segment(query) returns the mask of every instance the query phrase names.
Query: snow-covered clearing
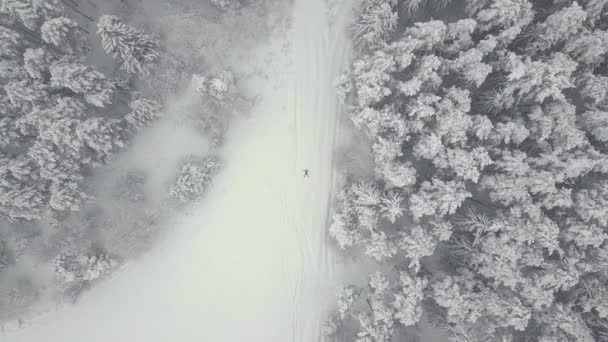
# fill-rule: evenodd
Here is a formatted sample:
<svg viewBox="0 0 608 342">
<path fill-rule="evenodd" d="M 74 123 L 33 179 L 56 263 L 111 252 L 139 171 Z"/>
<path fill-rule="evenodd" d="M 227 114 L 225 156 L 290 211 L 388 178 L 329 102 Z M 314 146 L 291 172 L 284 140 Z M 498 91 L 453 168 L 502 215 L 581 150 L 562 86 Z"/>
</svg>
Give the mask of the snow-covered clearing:
<svg viewBox="0 0 608 342">
<path fill-rule="evenodd" d="M 129 264 L 122 271 L 87 294 L 77 305 L 34 324 L 13 340 L 24 342 L 57 342 L 164 341 L 280 342 L 297 341 L 308 342 L 320 340 L 325 311 L 334 301 L 334 291 L 339 282 L 335 276 L 335 263 L 326 234 L 327 218 L 333 180 L 333 149 L 339 108 L 333 84 L 336 75 L 348 61 L 348 40 L 344 32 L 351 6 L 351 0 L 343 0 L 332 10 L 339 14 L 328 25 L 326 0 L 296 0 L 292 27 L 287 37 L 290 43 L 287 49 L 282 42 L 275 42 L 276 55 L 269 65 L 268 80 L 259 85 L 264 96 L 250 117 L 238 123 L 230 132 L 224 151 L 226 166 L 203 201 L 199 203 L 191 215 L 183 218 L 170 238 L 157 250 L 140 261 Z M 303 178 L 303 169 L 310 169 L 310 178 Z"/>
</svg>

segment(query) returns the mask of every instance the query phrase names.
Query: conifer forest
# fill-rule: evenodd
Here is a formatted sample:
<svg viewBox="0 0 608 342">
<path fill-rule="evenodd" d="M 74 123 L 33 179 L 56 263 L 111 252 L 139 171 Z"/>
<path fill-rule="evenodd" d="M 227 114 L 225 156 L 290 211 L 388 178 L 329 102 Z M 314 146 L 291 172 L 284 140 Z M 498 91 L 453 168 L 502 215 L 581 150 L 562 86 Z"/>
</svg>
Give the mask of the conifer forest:
<svg viewBox="0 0 608 342">
<path fill-rule="evenodd" d="M 201 342 L 608 342 L 608 0 L 0 0 L 0 341 L 29 342 Z"/>
</svg>

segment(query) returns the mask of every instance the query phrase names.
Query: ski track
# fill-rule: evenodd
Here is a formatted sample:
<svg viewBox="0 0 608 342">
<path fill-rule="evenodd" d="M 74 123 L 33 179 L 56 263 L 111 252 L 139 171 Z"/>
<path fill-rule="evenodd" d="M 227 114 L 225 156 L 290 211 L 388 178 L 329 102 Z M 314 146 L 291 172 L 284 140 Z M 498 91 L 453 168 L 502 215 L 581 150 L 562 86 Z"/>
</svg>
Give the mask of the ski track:
<svg viewBox="0 0 608 342">
<path fill-rule="evenodd" d="M 344 32 L 353 0 L 341 0 L 339 14 L 330 25 L 326 15 L 326 0 L 295 0 L 292 27 L 287 37 L 293 46 L 288 53 L 277 53 L 269 68 L 270 77 L 263 89 L 264 96 L 249 119 L 242 122 L 231 131 L 224 150 L 226 166 L 192 216 L 183 219 L 172 238 L 159 251 L 128 267 L 92 291 L 75 307 L 63 311 L 51 320 L 34 325 L 13 341 L 26 342 L 117 342 L 206 341 L 229 342 L 311 342 L 323 340 L 322 329 L 326 312 L 335 300 L 335 290 L 338 285 L 335 262 L 326 231 L 334 178 L 333 155 L 339 110 L 334 81 L 349 59 L 349 42 Z M 310 178 L 303 178 L 303 169 L 310 169 Z"/>
</svg>

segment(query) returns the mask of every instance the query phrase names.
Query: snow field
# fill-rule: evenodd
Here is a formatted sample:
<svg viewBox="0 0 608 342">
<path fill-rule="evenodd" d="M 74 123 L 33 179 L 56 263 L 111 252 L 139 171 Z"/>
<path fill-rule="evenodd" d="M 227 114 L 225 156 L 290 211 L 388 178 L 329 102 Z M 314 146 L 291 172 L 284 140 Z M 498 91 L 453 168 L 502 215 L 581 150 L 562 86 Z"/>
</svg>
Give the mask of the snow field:
<svg viewBox="0 0 608 342">
<path fill-rule="evenodd" d="M 32 342 L 44 339 L 49 342 L 168 341 L 191 342 L 210 341 L 308 342 L 321 340 L 324 314 L 334 302 L 334 291 L 339 284 L 335 262 L 326 231 L 333 179 L 333 150 L 339 109 L 333 81 L 347 61 L 349 41 L 343 33 L 351 1 L 343 0 L 331 27 L 328 23 L 325 0 L 296 0 L 293 23 L 289 36 L 292 47 L 272 61 L 269 80 L 261 85 L 264 96 L 250 117 L 238 123 L 229 134 L 223 155 L 226 166 L 193 214 L 183 218 L 163 247 L 140 261 L 129 264 L 125 269 L 87 294 L 77 306 L 63 311 L 23 332 L 15 341 Z M 303 178 L 303 169 L 310 169 L 310 178 Z"/>
</svg>

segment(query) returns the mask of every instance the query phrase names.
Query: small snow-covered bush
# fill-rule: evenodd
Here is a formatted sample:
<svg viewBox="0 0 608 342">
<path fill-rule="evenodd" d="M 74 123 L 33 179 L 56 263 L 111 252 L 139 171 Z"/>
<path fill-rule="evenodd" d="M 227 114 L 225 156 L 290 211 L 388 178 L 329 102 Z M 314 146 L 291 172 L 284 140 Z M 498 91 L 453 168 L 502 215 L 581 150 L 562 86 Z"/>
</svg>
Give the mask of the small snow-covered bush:
<svg viewBox="0 0 608 342">
<path fill-rule="evenodd" d="M 237 9 L 241 7 L 242 6 L 239 0 L 211 0 L 212 5 L 224 11 Z"/>
<path fill-rule="evenodd" d="M 198 198 L 208 186 L 211 182 L 213 177 L 223 165 L 217 156 L 209 156 L 202 159 L 191 158 L 182 164 L 176 182 L 169 188 L 169 195 L 181 202 L 188 202 Z"/>
<path fill-rule="evenodd" d="M 229 71 L 223 71 L 217 75 L 207 76 L 196 74 L 192 75 L 192 84 L 195 92 L 202 97 L 205 98 L 218 105 L 228 105 L 234 102 L 236 99 L 237 94 L 235 84 L 234 75 Z"/>
<path fill-rule="evenodd" d="M 55 272 L 65 283 L 69 283 L 83 281 L 93 281 L 108 273 L 119 264 L 117 260 L 106 254 L 79 254 L 61 253 L 54 261 Z"/>
</svg>

